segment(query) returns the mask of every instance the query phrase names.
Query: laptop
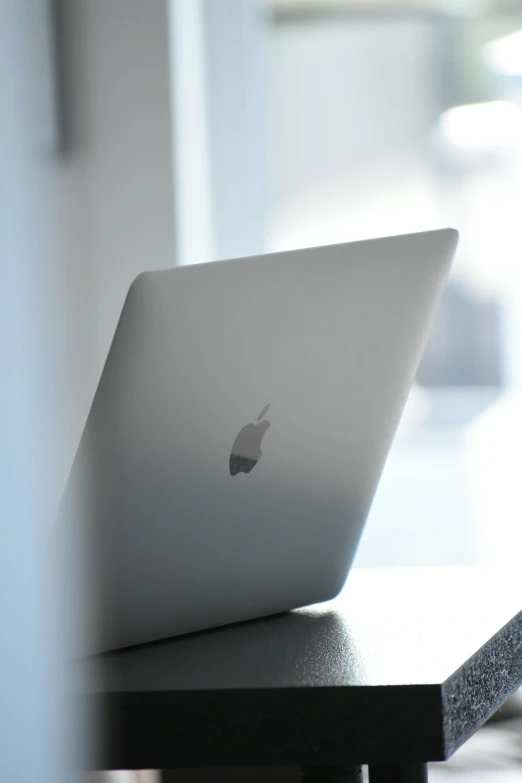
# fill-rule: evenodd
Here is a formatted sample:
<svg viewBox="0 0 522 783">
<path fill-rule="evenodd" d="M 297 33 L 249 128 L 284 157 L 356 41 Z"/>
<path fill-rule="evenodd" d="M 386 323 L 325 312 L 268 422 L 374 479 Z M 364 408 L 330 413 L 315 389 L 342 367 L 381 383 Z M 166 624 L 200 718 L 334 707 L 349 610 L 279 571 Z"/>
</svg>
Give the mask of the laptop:
<svg viewBox="0 0 522 783">
<path fill-rule="evenodd" d="M 130 288 L 74 462 L 65 495 L 66 523 L 82 557 L 90 550 L 87 591 L 95 607 L 94 622 L 81 646 L 84 653 L 108 650 L 260 617 L 331 599 L 340 591 L 347 577 L 392 439 L 405 404 L 457 243 L 457 231 L 445 230 L 286 252 L 140 274 Z"/>
</svg>

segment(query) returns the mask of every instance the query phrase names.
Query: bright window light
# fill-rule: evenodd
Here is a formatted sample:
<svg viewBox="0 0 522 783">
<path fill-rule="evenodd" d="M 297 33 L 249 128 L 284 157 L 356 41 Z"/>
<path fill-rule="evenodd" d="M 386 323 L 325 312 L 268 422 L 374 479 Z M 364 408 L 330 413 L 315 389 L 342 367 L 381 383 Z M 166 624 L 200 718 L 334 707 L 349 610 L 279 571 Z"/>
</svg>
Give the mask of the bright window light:
<svg viewBox="0 0 522 783">
<path fill-rule="evenodd" d="M 447 111 L 441 116 L 439 128 L 444 139 L 456 147 L 465 150 L 483 150 L 508 146 L 513 147 L 522 146 L 522 108 L 507 101 L 491 101 L 491 102 L 458 106 Z"/>
</svg>

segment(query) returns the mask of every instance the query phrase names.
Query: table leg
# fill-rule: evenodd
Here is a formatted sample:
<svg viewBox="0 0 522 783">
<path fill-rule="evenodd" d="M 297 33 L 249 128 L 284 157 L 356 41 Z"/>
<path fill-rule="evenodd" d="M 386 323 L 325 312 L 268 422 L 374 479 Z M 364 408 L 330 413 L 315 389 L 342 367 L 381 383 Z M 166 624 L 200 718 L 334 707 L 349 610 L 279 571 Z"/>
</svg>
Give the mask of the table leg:
<svg viewBox="0 0 522 783">
<path fill-rule="evenodd" d="M 342 767 L 309 767 L 301 768 L 301 783 L 363 783 L 362 766 L 352 766 L 346 767 Z"/>
<path fill-rule="evenodd" d="M 427 764 L 422 763 L 418 764 L 394 765 L 369 765 L 369 779 L 370 783 L 427 783 L 428 779 Z"/>
</svg>

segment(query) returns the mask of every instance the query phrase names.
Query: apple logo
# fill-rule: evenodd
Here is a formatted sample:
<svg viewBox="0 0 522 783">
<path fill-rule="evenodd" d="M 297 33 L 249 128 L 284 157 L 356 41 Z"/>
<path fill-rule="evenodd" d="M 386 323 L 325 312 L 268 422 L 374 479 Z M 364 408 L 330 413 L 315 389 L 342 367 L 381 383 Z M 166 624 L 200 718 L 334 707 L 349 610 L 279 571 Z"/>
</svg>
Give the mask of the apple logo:
<svg viewBox="0 0 522 783">
<path fill-rule="evenodd" d="M 266 431 L 270 426 L 270 422 L 263 419 L 269 409 L 270 403 L 262 409 L 257 419 L 257 423 L 248 423 L 241 429 L 234 441 L 230 455 L 229 468 L 232 477 L 242 472 L 246 474 L 250 473 L 262 456 L 261 447 L 261 441 Z"/>
</svg>

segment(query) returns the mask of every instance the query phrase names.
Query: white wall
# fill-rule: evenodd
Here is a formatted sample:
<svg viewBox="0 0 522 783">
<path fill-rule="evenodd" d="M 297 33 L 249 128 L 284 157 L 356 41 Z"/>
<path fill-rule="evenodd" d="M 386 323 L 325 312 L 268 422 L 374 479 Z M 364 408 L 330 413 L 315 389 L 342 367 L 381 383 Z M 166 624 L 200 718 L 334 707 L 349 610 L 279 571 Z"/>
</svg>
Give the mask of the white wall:
<svg viewBox="0 0 522 783">
<path fill-rule="evenodd" d="M 57 161 L 57 185 L 64 210 L 65 241 L 62 281 L 57 281 L 63 308 L 60 313 L 68 360 L 61 382 L 63 419 L 66 424 L 62 452 L 62 472 L 65 478 L 87 415 L 129 283 L 142 270 L 174 266 L 174 223 L 167 0 L 67 0 L 62 3 L 63 70 L 65 83 L 66 150 Z"/>
</svg>

